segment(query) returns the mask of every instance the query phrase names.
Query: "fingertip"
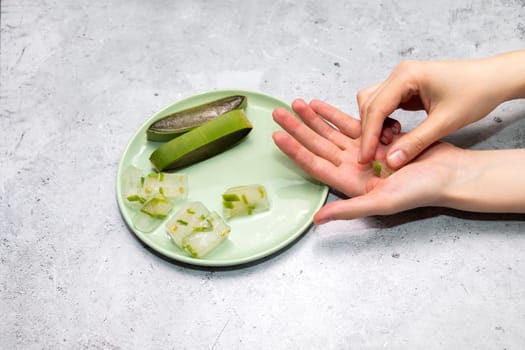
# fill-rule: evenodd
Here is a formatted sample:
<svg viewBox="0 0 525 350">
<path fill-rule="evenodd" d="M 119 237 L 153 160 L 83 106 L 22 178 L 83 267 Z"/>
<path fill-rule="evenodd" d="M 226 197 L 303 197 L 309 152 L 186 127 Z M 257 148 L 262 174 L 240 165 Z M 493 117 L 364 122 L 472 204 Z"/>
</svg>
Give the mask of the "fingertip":
<svg viewBox="0 0 525 350">
<path fill-rule="evenodd" d="M 275 143 L 276 143 L 281 140 L 282 140 L 284 132 L 279 130 L 272 133 L 272 138 Z"/>
<path fill-rule="evenodd" d="M 293 110 L 297 112 L 299 110 L 305 109 L 304 108 L 306 104 L 306 103 L 303 98 L 298 98 L 293 101 L 291 106 Z"/>
<path fill-rule="evenodd" d="M 315 111 L 323 102 L 317 99 L 312 99 L 309 104 Z"/>
<path fill-rule="evenodd" d="M 315 214 L 313 219 L 313 223 L 316 225 L 323 225 L 333 220 L 328 217 L 329 216 L 324 215 L 323 211 L 321 210 Z"/>
<path fill-rule="evenodd" d="M 372 130 L 363 126 L 362 129 L 362 133 L 359 156 L 358 161 L 361 164 L 365 164 L 372 161 L 378 147 L 378 145 L 381 135 L 381 128 L 379 133 L 376 133 L 375 130 Z"/>
<path fill-rule="evenodd" d="M 380 142 L 385 145 L 386 145 L 390 144 L 393 140 L 394 136 L 394 131 L 391 129 L 393 128 L 384 128 L 381 135 Z"/>
<path fill-rule="evenodd" d="M 367 146 L 367 145 L 362 142 L 361 145 L 361 149 L 359 153 L 358 154 L 358 160 L 357 158 L 358 163 L 362 164 L 366 164 L 370 162 L 373 158 L 375 154 L 375 151 L 368 147 Z"/>
<path fill-rule="evenodd" d="M 394 134 L 395 135 L 399 135 L 401 132 L 401 125 L 399 121 L 395 120 L 393 124 L 391 125 L 391 129 Z"/>
<path fill-rule="evenodd" d="M 272 112 L 272 116 L 274 120 L 280 116 L 281 115 L 282 115 L 285 110 L 283 107 L 276 107 Z"/>
<path fill-rule="evenodd" d="M 387 155 L 386 160 L 389 167 L 395 170 L 399 169 L 402 166 L 408 161 L 408 157 L 405 151 L 401 149 L 393 149 L 395 150 L 390 150 L 390 151 Z"/>
</svg>

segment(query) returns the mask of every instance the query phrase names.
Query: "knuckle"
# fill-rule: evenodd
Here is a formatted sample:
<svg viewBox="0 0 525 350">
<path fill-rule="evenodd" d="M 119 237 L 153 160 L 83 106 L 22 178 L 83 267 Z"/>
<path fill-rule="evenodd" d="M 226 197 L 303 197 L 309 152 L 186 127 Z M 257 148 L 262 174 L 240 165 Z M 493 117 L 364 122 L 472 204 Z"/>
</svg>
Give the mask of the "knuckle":
<svg viewBox="0 0 525 350">
<path fill-rule="evenodd" d="M 408 77 L 413 77 L 418 75 L 419 68 L 421 64 L 420 63 L 419 61 L 411 60 L 403 60 L 398 64 L 394 70 L 394 74 L 401 76 Z"/>
<path fill-rule="evenodd" d="M 417 63 L 416 61 L 412 60 L 401 60 L 403 61 L 399 62 L 395 69 L 396 71 L 400 71 L 402 72 L 406 71 L 410 71 L 414 68 Z"/>
<path fill-rule="evenodd" d="M 361 90 L 357 93 L 356 97 L 358 104 L 362 105 L 361 104 L 365 101 L 368 94 L 367 95 L 366 90 Z"/>
<path fill-rule="evenodd" d="M 383 121 L 386 119 L 386 116 L 383 110 L 382 106 L 374 105 L 369 105 L 366 111 L 369 118 L 373 120 L 377 120 L 379 119 Z"/>
</svg>

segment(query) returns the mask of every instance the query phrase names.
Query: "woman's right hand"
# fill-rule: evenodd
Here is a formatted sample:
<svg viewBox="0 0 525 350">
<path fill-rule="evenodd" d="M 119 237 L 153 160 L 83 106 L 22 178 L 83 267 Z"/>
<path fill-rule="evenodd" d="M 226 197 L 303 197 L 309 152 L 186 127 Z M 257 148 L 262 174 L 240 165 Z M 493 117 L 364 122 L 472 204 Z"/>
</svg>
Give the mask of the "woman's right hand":
<svg viewBox="0 0 525 350">
<path fill-rule="evenodd" d="M 387 144 L 392 140 L 392 136 L 383 134 L 391 129 L 384 127 L 385 120 L 397 109 L 424 110 L 427 114 L 426 119 L 419 125 L 396 140 L 389 149 L 386 160 L 390 168 L 397 169 L 409 162 L 436 141 L 461 128 L 484 117 L 504 101 L 515 98 L 525 97 L 525 49 L 489 58 L 458 61 L 406 61 L 399 64 L 385 81 L 360 91 L 357 97 L 362 123 L 360 163 L 367 163 L 374 159 L 380 141 Z M 398 133 L 401 125 L 396 125 L 394 133 Z"/>
</svg>

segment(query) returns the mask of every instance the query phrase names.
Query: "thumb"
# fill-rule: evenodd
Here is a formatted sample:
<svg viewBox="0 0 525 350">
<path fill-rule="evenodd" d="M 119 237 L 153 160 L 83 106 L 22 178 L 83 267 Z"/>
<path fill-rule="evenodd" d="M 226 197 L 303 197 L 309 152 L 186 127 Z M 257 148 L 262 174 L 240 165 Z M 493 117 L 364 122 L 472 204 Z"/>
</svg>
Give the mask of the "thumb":
<svg viewBox="0 0 525 350">
<path fill-rule="evenodd" d="M 317 212 L 314 217 L 314 224 L 319 225 L 326 223 L 333 220 L 346 220 L 375 215 L 385 215 L 392 214 L 403 209 L 401 208 L 397 208 L 394 197 L 387 198 L 383 193 L 372 191 L 370 193 L 344 200 L 339 200 L 328 203 Z"/>
<path fill-rule="evenodd" d="M 398 169 L 415 158 L 428 147 L 441 138 L 447 135 L 446 129 L 440 123 L 436 122 L 436 118 L 430 118 L 430 116 L 414 129 L 408 132 L 397 139 L 389 150 L 386 157 L 387 165 L 393 169 Z"/>
</svg>

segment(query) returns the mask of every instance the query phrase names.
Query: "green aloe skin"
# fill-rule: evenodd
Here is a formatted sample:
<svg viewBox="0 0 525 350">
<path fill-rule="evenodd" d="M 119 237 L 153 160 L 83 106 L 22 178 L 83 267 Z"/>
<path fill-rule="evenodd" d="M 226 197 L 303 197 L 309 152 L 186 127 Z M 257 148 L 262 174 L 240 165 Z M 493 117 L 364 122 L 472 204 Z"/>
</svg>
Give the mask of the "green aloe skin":
<svg viewBox="0 0 525 350">
<path fill-rule="evenodd" d="M 150 156 L 150 160 L 155 169 L 162 171 L 184 167 L 211 157 L 226 150 L 236 144 L 249 134 L 253 127 L 251 123 L 242 110 L 233 110 L 222 115 L 184 134 L 165 143 L 155 150 Z"/>
<path fill-rule="evenodd" d="M 173 113 L 153 122 L 147 129 L 147 138 L 149 141 L 166 142 L 183 134 L 220 116 L 233 110 L 245 110 L 247 103 L 247 97 L 240 95 L 235 95 L 226 97 L 184 110 Z"/>
</svg>

